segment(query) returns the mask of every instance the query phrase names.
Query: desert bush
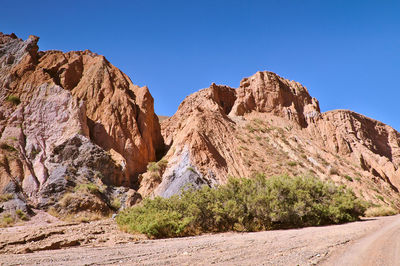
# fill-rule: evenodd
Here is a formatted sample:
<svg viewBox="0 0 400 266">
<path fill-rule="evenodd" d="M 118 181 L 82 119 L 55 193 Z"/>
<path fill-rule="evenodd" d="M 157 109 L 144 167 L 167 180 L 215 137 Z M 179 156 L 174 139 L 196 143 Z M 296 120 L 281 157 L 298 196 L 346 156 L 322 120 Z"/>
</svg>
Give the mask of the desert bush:
<svg viewBox="0 0 400 266">
<path fill-rule="evenodd" d="M 100 190 L 98 186 L 96 184 L 92 183 L 80 183 L 82 184 L 77 184 L 74 189 L 75 192 L 82 191 L 86 191 L 92 194 L 95 194 L 100 192 Z"/>
<path fill-rule="evenodd" d="M 251 179 L 230 178 L 227 184 L 213 189 L 206 186 L 199 190 L 188 189 L 170 198 L 145 199 L 141 205 L 125 210 L 117 216 L 117 222 L 122 229 L 131 232 L 139 232 L 154 238 L 193 235 L 208 232 L 237 231 L 254 231 L 284 228 L 292 228 L 315 225 L 319 225 L 348 222 L 357 220 L 365 211 L 365 204 L 356 198 L 355 194 L 342 186 L 338 187 L 331 183 L 326 183 L 314 177 L 290 177 L 286 176 L 274 177 L 267 179 L 263 174 L 258 174 L 255 178 Z"/>
<path fill-rule="evenodd" d="M 250 132 L 253 133 L 259 129 L 253 126 L 255 125 L 253 125 L 249 123 L 249 124 L 246 125 L 246 129 Z"/>
<path fill-rule="evenodd" d="M 15 222 L 14 216 L 13 218 L 11 215 L 12 214 L 4 214 L 4 215 L 0 217 L 0 227 L 7 227 L 13 225 Z"/>
<path fill-rule="evenodd" d="M 99 220 L 97 219 L 108 217 L 111 212 L 110 208 L 114 208 L 117 206 L 111 206 L 112 204 L 108 205 L 104 200 L 104 196 L 100 193 L 94 192 L 96 193 L 91 192 L 86 186 L 84 189 L 80 189 L 73 193 L 69 192 L 65 193 L 62 197 L 54 207 L 55 208 L 49 208 L 48 213 L 63 220 L 68 221 L 76 221 L 83 222 L 81 221 Z M 117 204 L 117 202 L 111 202 L 114 204 Z"/>
<path fill-rule="evenodd" d="M 365 216 L 368 217 L 387 216 L 395 215 L 398 214 L 398 211 L 397 211 L 391 207 L 385 206 L 375 206 L 368 208 L 365 212 Z"/>
<path fill-rule="evenodd" d="M 73 193 L 71 193 L 67 192 L 67 194 L 66 192 L 60 200 L 59 199 L 60 206 L 65 207 L 69 206 L 69 204 L 70 206 L 73 200 L 74 202 L 75 197 Z"/>
<path fill-rule="evenodd" d="M 21 102 L 19 97 L 14 95 L 9 95 L 8 97 L 7 95 L 6 101 L 11 103 L 15 105 L 19 105 Z"/>
<path fill-rule="evenodd" d="M 10 200 L 14 198 L 13 194 L 9 193 L 4 193 L 6 194 L 0 194 L 0 203 L 3 202 L 9 201 Z"/>
<path fill-rule="evenodd" d="M 16 211 L 15 209 L 15 214 L 16 214 L 18 218 L 24 221 L 28 220 L 28 218 L 26 214 L 23 210 L 19 209 L 17 209 Z"/>
<path fill-rule="evenodd" d="M 148 166 L 147 167 L 148 170 L 152 172 L 160 171 L 164 171 L 165 170 L 168 163 L 168 161 L 164 159 L 161 160 L 157 162 L 150 162 Z"/>
<path fill-rule="evenodd" d="M 120 198 L 114 198 L 114 199 L 111 204 L 112 207 L 117 210 L 121 208 L 121 202 Z"/>
<path fill-rule="evenodd" d="M 192 167 L 187 167 L 187 170 L 193 172 L 193 173 L 197 173 L 195 169 Z"/>
<path fill-rule="evenodd" d="M 0 149 L 5 150 L 10 152 L 14 152 L 17 151 L 14 147 L 6 143 L 2 142 L 1 144 L 0 142 Z"/>
<path fill-rule="evenodd" d="M 385 201 L 383 197 L 384 196 L 379 195 L 376 195 L 376 198 L 383 202 L 385 202 Z"/>
<path fill-rule="evenodd" d="M 345 175 L 344 178 L 351 182 L 353 182 L 353 178 L 351 176 L 347 175 Z"/>
<path fill-rule="evenodd" d="M 161 160 L 157 162 L 151 162 L 147 165 L 147 169 L 150 173 L 152 179 L 156 181 L 161 182 L 161 178 L 168 165 L 168 161 L 164 159 Z"/>
</svg>

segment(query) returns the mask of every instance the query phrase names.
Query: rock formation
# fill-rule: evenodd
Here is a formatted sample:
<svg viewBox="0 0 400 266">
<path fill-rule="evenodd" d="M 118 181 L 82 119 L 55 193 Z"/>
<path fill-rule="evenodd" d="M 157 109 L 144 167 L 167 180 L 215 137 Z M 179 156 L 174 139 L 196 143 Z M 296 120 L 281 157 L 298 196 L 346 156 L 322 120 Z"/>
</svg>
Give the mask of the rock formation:
<svg viewBox="0 0 400 266">
<path fill-rule="evenodd" d="M 287 174 L 291 175 L 308 174 L 316 175 L 325 180 L 331 180 L 338 184 L 344 184 L 354 189 L 357 194 L 374 203 L 400 206 L 398 189 L 400 188 L 399 152 L 400 134 L 389 126 L 353 112 L 340 110 L 321 113 L 318 101 L 310 96 L 306 88 L 297 82 L 286 80 L 271 72 L 257 72 L 256 74 L 241 81 L 239 88 L 235 89 L 214 84 L 189 96 L 181 103 L 176 114 L 162 123 L 162 134 L 169 149 L 164 158 L 168 163 L 160 178 L 154 178 L 149 170 L 143 177 L 140 192 L 145 195 L 159 195 L 167 197 L 178 192 L 187 185 L 198 187 L 205 184 L 211 186 L 225 183 L 229 176 L 249 177 L 260 172 L 272 175 Z"/>
<path fill-rule="evenodd" d="M 31 206 L 50 210 L 60 215 L 106 215 L 120 208 L 136 204 L 142 197 L 157 195 L 168 197 L 188 187 L 214 186 L 225 183 L 230 176 L 250 177 L 262 172 L 268 176 L 281 174 L 296 175 L 316 175 L 322 179 L 349 186 L 360 196 L 371 202 L 400 208 L 400 134 L 389 126 L 351 111 L 339 110 L 321 113 L 318 101 L 310 96 L 306 88 L 297 82 L 287 80 L 271 72 L 259 72 L 242 80 L 238 89 L 214 84 L 187 97 L 180 105 L 175 115 L 169 118 L 163 117 L 161 125 L 154 112 L 153 99 L 147 87 L 138 87 L 123 73 L 103 57 L 89 51 L 67 52 L 38 50 L 38 37 L 32 36 L 23 41 L 13 34 L 7 35 L 0 33 L 0 213 L 7 213 L 18 209 L 29 215 Z"/>
<path fill-rule="evenodd" d="M 236 90 L 238 98 L 235 102 L 231 112 L 232 115 L 240 116 L 254 111 L 273 114 L 295 121 L 303 127 L 307 127 L 307 119 L 316 115 L 320 112 L 319 104 L 317 100 L 309 95 L 307 89 L 297 82 L 284 79 L 271 72 L 258 72 L 251 77 L 243 79 L 240 83 L 240 87 Z"/>
<path fill-rule="evenodd" d="M 13 34 L 7 35 L 0 33 L 0 184 L 0 191 L 14 187 L 25 195 L 18 198 L 29 201 L 35 206 L 43 206 L 54 201 L 66 191 L 67 184 L 73 186 L 82 182 L 100 182 L 107 185 L 133 187 L 138 186 L 137 178 L 140 173 L 144 172 L 149 161 L 155 161 L 157 153 L 163 150 L 163 141 L 158 120 L 153 107 L 153 99 L 147 87 L 135 86 L 127 76 L 101 56 L 89 51 L 64 53 L 59 51 L 38 51 L 38 37 L 31 36 L 24 42 Z"/>
</svg>

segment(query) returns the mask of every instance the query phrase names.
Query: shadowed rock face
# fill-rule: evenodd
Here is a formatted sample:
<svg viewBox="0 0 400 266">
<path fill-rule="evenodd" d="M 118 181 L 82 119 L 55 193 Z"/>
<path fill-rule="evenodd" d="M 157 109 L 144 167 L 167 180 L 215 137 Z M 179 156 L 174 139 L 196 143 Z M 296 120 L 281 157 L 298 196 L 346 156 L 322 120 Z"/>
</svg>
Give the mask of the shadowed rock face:
<svg viewBox="0 0 400 266">
<path fill-rule="evenodd" d="M 147 87 L 135 86 L 126 75 L 107 61 L 104 57 L 88 51 L 67 52 L 51 51 L 39 52 L 37 44 L 39 38 L 31 35 L 25 42 L 13 34 L 7 35 L 0 33 L 0 141 L 3 145 L 0 154 L 1 163 L 0 168 L 0 191 L 10 182 L 19 183 L 25 192 L 33 201 L 37 201 L 36 196 L 52 174 L 53 163 L 48 160 L 54 156 L 55 148 L 79 135 L 98 145 L 105 155 L 109 156 L 113 165 L 93 165 L 91 170 L 104 172 L 103 167 L 108 167 L 106 179 L 109 185 L 136 187 L 138 174 L 144 172 L 149 161 L 155 161 L 157 153 L 163 150 L 164 146 L 158 119 L 154 112 L 153 99 Z"/>
<path fill-rule="evenodd" d="M 323 179 L 352 187 L 357 194 L 375 203 L 400 206 L 398 189 L 400 188 L 400 134 L 389 126 L 353 112 L 340 110 L 320 113 L 318 101 L 310 96 L 306 88 L 297 82 L 286 80 L 271 72 L 258 72 L 254 75 L 242 80 L 238 89 L 214 84 L 189 96 L 181 103 L 176 114 L 162 123 L 162 132 L 166 144 L 170 147 L 164 159 L 169 162 L 161 180 L 154 181 L 145 174 L 139 191 L 143 194 L 170 196 L 172 190 L 176 193 L 189 183 L 213 185 L 226 183 L 228 176 L 249 177 L 261 171 L 269 176 L 287 173 L 291 175 L 316 175 Z M 384 196 L 384 202 L 380 201 L 378 196 Z"/>
</svg>

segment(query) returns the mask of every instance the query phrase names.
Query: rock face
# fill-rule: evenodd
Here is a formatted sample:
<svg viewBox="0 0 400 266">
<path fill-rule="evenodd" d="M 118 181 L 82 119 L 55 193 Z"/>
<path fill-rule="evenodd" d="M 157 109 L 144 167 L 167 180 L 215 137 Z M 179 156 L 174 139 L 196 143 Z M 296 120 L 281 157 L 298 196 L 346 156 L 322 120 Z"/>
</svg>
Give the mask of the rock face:
<svg viewBox="0 0 400 266">
<path fill-rule="evenodd" d="M 147 162 L 156 160 L 157 153 L 162 152 L 164 147 L 159 122 L 154 112 L 153 99 L 147 87 L 135 86 L 126 75 L 107 61 L 104 57 L 88 51 L 69 52 L 65 53 L 58 51 L 38 51 L 38 37 L 31 36 L 24 42 L 13 34 L 7 35 L 0 33 L 0 182 L 0 191 L 13 183 L 26 195 L 25 199 L 34 204 L 47 205 L 47 196 L 61 195 L 68 181 L 66 177 L 74 181 L 70 184 L 100 181 L 107 185 L 133 187 L 138 186 L 137 176 L 146 170 Z M 94 180 L 93 176 L 97 173 L 102 177 Z M 76 168 L 76 173 L 71 173 L 71 167 Z"/>
<path fill-rule="evenodd" d="M 318 101 L 310 96 L 306 88 L 297 82 L 286 80 L 271 72 L 257 72 L 256 74 L 241 81 L 239 88 L 235 89 L 214 84 L 187 97 L 181 104 L 176 114 L 162 123 L 162 134 L 169 149 L 164 158 L 168 163 L 160 178 L 151 178 L 150 171 L 143 175 L 140 191 L 143 195 L 159 195 L 168 197 L 190 184 L 198 187 L 205 184 L 212 186 L 225 183 L 229 176 L 237 176 L 248 177 L 261 172 L 268 176 L 284 174 L 295 175 L 315 175 L 325 180 L 331 180 L 338 184 L 344 184 L 352 188 L 360 196 L 377 204 L 394 205 L 400 207 L 399 192 L 400 185 L 399 154 L 400 134 L 389 126 L 353 112 L 340 110 L 320 113 Z"/>
<path fill-rule="evenodd" d="M 360 166 L 361 170 L 367 172 L 375 178 L 383 180 L 389 184 L 393 190 L 398 191 L 400 188 L 400 133 L 389 126 L 377 121 L 351 111 L 343 110 L 337 110 L 325 113 L 311 126 L 309 127 L 310 135 L 318 137 L 321 146 L 325 146 L 329 151 L 342 157 L 348 157 L 349 160 Z"/>
<path fill-rule="evenodd" d="M 265 113 L 263 112 L 274 114 L 295 121 L 304 128 L 308 125 L 307 120 L 320 113 L 319 102 L 310 96 L 306 88 L 297 82 L 284 79 L 271 72 L 258 72 L 254 75 L 244 79 L 240 82 L 240 86 L 237 90 L 237 98 L 230 114 L 243 116 L 246 113 L 255 111 Z"/>
</svg>

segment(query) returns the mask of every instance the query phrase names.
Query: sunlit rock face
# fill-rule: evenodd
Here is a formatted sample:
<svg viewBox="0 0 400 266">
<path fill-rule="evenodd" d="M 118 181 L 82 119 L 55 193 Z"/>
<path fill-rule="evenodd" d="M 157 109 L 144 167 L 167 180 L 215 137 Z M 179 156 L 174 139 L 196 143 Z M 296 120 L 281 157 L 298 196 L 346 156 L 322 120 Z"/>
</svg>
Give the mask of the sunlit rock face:
<svg viewBox="0 0 400 266">
<path fill-rule="evenodd" d="M 147 87 L 135 86 L 126 75 L 107 61 L 103 56 L 87 51 L 81 51 L 64 53 L 60 51 L 39 51 L 37 43 L 39 38 L 31 35 L 25 42 L 13 35 L 0 34 L 0 141 L 3 147 L 0 151 L 0 178 L 0 190 L 12 187 L 9 183 L 17 183 L 16 190 L 21 190 L 27 199 L 36 205 L 41 202 L 39 195 L 46 194 L 45 188 L 55 175 L 59 185 L 57 189 L 62 192 L 62 184 L 67 184 L 66 176 L 75 184 L 80 177 L 87 175 L 85 180 L 90 181 L 95 173 L 101 173 L 101 180 L 108 185 L 133 187 L 138 186 L 137 176 L 146 170 L 148 162 L 156 160 L 156 154 L 163 151 L 164 146 L 158 119 L 154 112 L 153 99 Z M 97 147 L 96 154 L 105 159 L 99 163 L 93 158 L 93 164 L 86 163 L 87 172 L 77 174 L 62 172 L 61 168 L 75 167 L 74 162 L 69 156 L 86 156 L 85 161 L 92 157 L 77 148 L 67 150 L 63 160 L 54 161 L 56 151 L 60 146 L 80 138 L 86 148 Z"/>
</svg>

